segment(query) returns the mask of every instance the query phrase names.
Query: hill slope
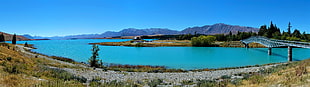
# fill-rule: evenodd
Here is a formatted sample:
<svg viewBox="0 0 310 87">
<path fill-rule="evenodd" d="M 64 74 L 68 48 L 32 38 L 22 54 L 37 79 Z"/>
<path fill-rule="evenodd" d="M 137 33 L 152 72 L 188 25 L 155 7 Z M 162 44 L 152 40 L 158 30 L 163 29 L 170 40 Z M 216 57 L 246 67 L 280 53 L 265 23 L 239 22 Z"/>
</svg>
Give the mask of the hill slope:
<svg viewBox="0 0 310 87">
<path fill-rule="evenodd" d="M 204 26 L 200 27 L 197 27 L 187 28 L 181 31 L 180 33 L 183 34 L 194 34 L 196 32 L 198 34 L 214 35 L 215 34 L 227 34 L 231 31 L 234 35 L 235 34 L 239 31 L 240 32 L 257 32 L 260 30 L 257 28 L 249 27 L 239 26 L 233 25 L 229 25 L 221 23 L 217 23 L 219 24 L 209 25 Z"/>
<path fill-rule="evenodd" d="M 4 36 L 6 41 L 11 41 L 13 37 L 13 35 L 12 34 L 4 33 L 5 32 L 0 32 L 0 34 L 3 33 Z M 29 39 L 23 36 L 17 35 L 16 38 L 17 41 L 28 40 L 29 40 Z"/>
</svg>

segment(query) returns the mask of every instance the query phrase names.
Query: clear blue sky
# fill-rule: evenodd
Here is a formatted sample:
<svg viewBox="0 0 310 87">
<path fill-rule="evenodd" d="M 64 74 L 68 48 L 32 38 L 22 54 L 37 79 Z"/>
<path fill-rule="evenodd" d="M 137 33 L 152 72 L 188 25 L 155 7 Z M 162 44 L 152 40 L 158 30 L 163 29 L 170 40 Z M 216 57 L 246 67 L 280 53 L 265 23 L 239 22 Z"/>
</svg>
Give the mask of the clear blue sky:
<svg viewBox="0 0 310 87">
<path fill-rule="evenodd" d="M 81 34 L 100 33 L 107 31 L 119 31 L 126 28 L 168 28 L 174 30 L 181 30 L 188 27 L 211 25 L 217 23 L 222 23 L 236 25 L 255 27 L 259 27 L 264 24 L 269 25 L 270 21 L 273 21 L 277 26 L 286 31 L 288 22 L 292 23 L 293 29 L 298 29 L 302 31 L 306 31 L 310 33 L 310 0 L 0 0 L 0 31 L 19 34 L 27 34 L 43 36 L 57 36 Z"/>
</svg>

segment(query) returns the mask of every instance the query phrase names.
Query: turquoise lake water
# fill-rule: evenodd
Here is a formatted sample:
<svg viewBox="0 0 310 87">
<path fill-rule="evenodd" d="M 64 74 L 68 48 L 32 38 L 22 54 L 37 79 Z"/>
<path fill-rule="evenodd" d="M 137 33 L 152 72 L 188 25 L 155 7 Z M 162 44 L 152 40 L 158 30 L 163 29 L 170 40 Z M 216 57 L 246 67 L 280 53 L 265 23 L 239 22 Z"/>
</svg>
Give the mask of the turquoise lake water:
<svg viewBox="0 0 310 87">
<path fill-rule="evenodd" d="M 212 68 L 216 68 L 233 67 L 262 64 L 285 62 L 287 61 L 287 48 L 272 48 L 273 55 L 267 55 L 267 48 L 240 48 L 218 47 L 136 47 L 114 46 L 99 46 L 100 49 L 99 54 L 100 59 L 107 63 L 127 64 L 138 65 L 154 65 L 165 66 L 169 68 L 193 69 Z M 91 50 L 92 46 L 87 43 L 106 42 L 115 42 L 126 41 L 130 39 L 78 39 L 76 40 L 48 40 L 32 41 L 28 41 L 27 40 L 28 44 L 32 44 L 39 49 L 34 49 L 33 51 L 49 55 L 60 56 L 70 58 L 76 61 L 81 62 L 86 62 L 91 55 Z M 310 58 L 310 49 L 298 48 L 293 48 L 293 60 L 302 60 Z M 16 43 L 25 43 L 25 41 L 19 41 Z"/>
</svg>

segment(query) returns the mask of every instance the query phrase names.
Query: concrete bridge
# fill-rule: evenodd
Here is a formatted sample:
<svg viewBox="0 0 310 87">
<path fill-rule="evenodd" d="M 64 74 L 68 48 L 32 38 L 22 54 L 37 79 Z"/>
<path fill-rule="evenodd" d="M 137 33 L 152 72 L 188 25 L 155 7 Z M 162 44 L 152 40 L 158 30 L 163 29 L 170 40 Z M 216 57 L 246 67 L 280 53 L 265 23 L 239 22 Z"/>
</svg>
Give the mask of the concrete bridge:
<svg viewBox="0 0 310 87">
<path fill-rule="evenodd" d="M 287 46 L 288 48 L 288 61 L 292 61 L 292 47 L 310 48 L 310 43 L 304 42 L 292 41 L 282 40 L 270 39 L 266 37 L 258 36 L 253 36 L 251 37 L 240 41 L 244 43 L 246 48 L 248 48 L 248 44 L 251 43 L 256 42 L 254 43 L 259 43 L 267 47 L 268 47 L 268 55 L 271 55 L 272 53 L 272 48 L 275 47 L 282 47 Z"/>
</svg>

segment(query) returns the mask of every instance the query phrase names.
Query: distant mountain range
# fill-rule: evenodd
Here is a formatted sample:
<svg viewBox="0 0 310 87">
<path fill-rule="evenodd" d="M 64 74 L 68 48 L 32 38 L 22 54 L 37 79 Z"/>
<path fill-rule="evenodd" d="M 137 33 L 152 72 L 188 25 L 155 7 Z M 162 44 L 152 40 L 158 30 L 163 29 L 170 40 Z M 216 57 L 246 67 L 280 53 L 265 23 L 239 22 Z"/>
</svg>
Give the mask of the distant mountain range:
<svg viewBox="0 0 310 87">
<path fill-rule="evenodd" d="M 172 30 L 168 29 L 157 28 L 143 29 L 138 29 L 132 28 L 124 29 L 118 32 L 110 31 L 105 32 L 101 34 L 89 34 L 77 35 L 73 35 L 61 37 L 45 37 L 26 35 L 22 35 L 25 37 L 31 39 L 65 39 L 84 38 L 100 38 L 109 37 L 128 36 L 133 36 L 150 35 L 154 35 L 161 34 L 165 35 L 184 34 L 194 34 L 195 32 L 198 34 L 214 35 L 215 34 L 227 34 L 231 31 L 234 35 L 235 34 L 239 31 L 240 32 L 258 32 L 259 30 L 258 28 L 248 27 L 243 26 L 231 25 L 220 23 L 212 25 L 207 25 L 200 27 L 190 27 L 185 29 L 181 31 Z"/>
</svg>

